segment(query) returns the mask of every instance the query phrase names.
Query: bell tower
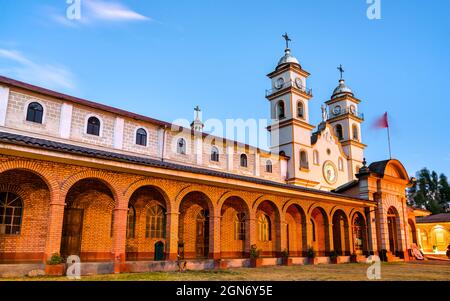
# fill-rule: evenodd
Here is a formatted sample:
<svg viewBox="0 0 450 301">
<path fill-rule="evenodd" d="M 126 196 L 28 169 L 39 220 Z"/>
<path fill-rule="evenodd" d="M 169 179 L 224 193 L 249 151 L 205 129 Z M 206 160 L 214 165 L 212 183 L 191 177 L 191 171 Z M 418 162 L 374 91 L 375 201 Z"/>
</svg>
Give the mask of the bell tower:
<svg viewBox="0 0 450 301">
<path fill-rule="evenodd" d="M 279 61 L 275 70 L 267 75 L 271 81 L 271 89 L 266 91 L 266 97 L 270 104 L 271 125 L 268 128 L 271 134 L 271 150 L 275 153 L 282 153 L 289 157 L 287 172 L 287 181 L 294 184 L 305 185 L 302 181 L 301 173 L 309 170 L 308 164 L 301 164 L 300 155 L 301 151 L 311 152 L 311 134 L 314 127 L 309 122 L 309 101 L 312 97 L 312 90 L 306 88 L 306 81 L 310 74 L 302 68 L 299 62 L 291 53 L 289 46 L 290 39 L 287 33 L 283 37 L 286 42 L 285 54 Z"/>
<path fill-rule="evenodd" d="M 361 130 L 361 125 L 364 120 L 364 115 L 359 112 L 358 104 L 362 101 L 355 97 L 352 91 L 345 83 L 343 76 L 344 70 L 341 64 L 338 68 L 340 75 L 339 85 L 334 90 L 330 99 L 324 103 L 327 105 L 329 116 L 328 122 L 332 127 L 342 146 L 344 151 L 348 157 L 348 172 L 349 179 L 355 179 L 355 174 L 359 172 L 359 168 L 363 166 L 364 150 L 366 145 L 362 143 Z"/>
</svg>

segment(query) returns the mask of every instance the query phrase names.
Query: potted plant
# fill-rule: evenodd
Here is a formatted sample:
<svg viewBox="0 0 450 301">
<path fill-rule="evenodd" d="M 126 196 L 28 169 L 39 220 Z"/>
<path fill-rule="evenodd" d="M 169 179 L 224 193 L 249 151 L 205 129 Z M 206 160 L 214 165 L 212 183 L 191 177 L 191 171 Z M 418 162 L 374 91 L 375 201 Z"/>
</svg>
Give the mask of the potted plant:
<svg viewBox="0 0 450 301">
<path fill-rule="evenodd" d="M 334 250 L 332 251 L 331 251 L 329 256 L 330 258 L 330 262 L 333 264 L 337 264 L 338 262 L 338 255 L 336 251 Z"/>
<path fill-rule="evenodd" d="M 51 257 L 50 259 L 45 266 L 45 274 L 51 276 L 63 276 L 65 272 L 65 267 L 64 260 L 58 253 L 54 253 Z"/>
<path fill-rule="evenodd" d="M 261 250 L 257 249 L 257 247 L 255 244 L 251 246 L 250 251 L 250 266 L 254 268 L 258 267 L 262 265 L 262 260 L 260 257 Z"/>
<path fill-rule="evenodd" d="M 353 263 L 357 263 L 357 255 L 354 251 L 350 256 L 350 262 Z"/>
<path fill-rule="evenodd" d="M 288 253 L 287 249 L 284 249 L 281 253 L 282 263 L 282 265 L 288 266 L 292 265 L 292 260 L 293 259 L 289 258 L 289 251 Z"/>
<path fill-rule="evenodd" d="M 432 245 L 434 246 L 432 248 L 434 253 L 437 253 L 438 251 L 438 249 L 436 245 Z"/>
<path fill-rule="evenodd" d="M 307 251 L 307 257 L 308 261 L 306 262 L 309 264 L 317 264 L 316 252 L 315 252 L 313 247 L 309 247 Z"/>
</svg>

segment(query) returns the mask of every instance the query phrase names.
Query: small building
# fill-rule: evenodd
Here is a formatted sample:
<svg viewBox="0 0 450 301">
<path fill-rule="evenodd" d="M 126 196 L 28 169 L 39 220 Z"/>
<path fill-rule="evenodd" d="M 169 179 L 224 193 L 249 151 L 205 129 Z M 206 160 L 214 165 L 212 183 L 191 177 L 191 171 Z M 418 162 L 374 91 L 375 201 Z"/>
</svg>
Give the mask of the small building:
<svg viewBox="0 0 450 301">
<path fill-rule="evenodd" d="M 441 254 L 445 254 L 447 247 L 450 243 L 450 213 L 442 213 L 438 214 L 424 216 L 420 216 L 416 217 L 417 233 L 419 239 L 419 243 L 422 250 L 425 254 L 430 253 Z"/>
</svg>

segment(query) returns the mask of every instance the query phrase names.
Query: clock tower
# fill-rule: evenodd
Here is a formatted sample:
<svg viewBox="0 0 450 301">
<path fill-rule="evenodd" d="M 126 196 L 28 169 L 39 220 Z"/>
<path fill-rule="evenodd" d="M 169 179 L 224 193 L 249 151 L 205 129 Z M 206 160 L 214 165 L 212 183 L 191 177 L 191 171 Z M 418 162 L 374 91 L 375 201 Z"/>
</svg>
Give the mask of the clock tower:
<svg viewBox="0 0 450 301">
<path fill-rule="evenodd" d="M 288 163 L 287 174 L 287 181 L 293 184 L 306 185 L 301 174 L 309 170 L 308 162 L 301 159 L 301 156 L 305 157 L 305 151 L 307 157 L 311 157 L 311 134 L 314 127 L 309 122 L 309 102 L 312 97 L 312 90 L 307 88 L 306 80 L 310 74 L 302 68 L 299 62 L 291 53 L 289 46 L 290 39 L 286 33 L 283 37 L 286 41 L 285 54 L 279 61 L 275 70 L 267 75 L 271 80 L 271 89 L 266 91 L 266 97 L 270 104 L 271 120 L 271 124 L 268 128 L 271 134 L 271 150 L 275 153 L 282 153 L 290 158 Z"/>
<path fill-rule="evenodd" d="M 339 140 L 348 158 L 348 175 L 349 179 L 355 179 L 355 174 L 359 172 L 359 168 L 363 165 L 364 151 L 366 145 L 362 143 L 361 130 L 361 125 L 364 120 L 363 114 L 359 112 L 358 106 L 361 101 L 355 97 L 351 89 L 346 85 L 342 75 L 344 71 L 341 64 L 338 68 L 341 75 L 338 86 L 334 90 L 330 99 L 324 103 L 328 106 L 329 116 L 328 123 L 333 127 L 335 134 Z"/>
</svg>

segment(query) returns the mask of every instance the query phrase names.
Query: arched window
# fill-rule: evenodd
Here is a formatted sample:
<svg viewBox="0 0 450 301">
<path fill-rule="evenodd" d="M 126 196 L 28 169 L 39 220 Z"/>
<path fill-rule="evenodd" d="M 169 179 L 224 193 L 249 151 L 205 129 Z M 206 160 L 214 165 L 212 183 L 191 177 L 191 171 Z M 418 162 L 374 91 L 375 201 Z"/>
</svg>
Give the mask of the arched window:
<svg viewBox="0 0 450 301">
<path fill-rule="evenodd" d="M 341 158 L 339 158 L 338 161 L 338 169 L 341 171 L 345 170 L 344 169 L 343 163 L 343 159 Z"/>
<path fill-rule="evenodd" d="M 241 212 L 236 214 L 234 220 L 234 226 L 235 240 L 245 240 L 245 220 L 246 216 L 245 213 Z"/>
<path fill-rule="evenodd" d="M 304 150 L 300 151 L 300 168 L 302 168 L 309 169 L 308 158 L 306 151 L 302 151 Z"/>
<path fill-rule="evenodd" d="M 162 206 L 154 205 L 147 209 L 146 216 L 146 238 L 165 238 L 166 218 L 165 210 Z"/>
<path fill-rule="evenodd" d="M 42 105 L 36 102 L 33 102 L 28 105 L 27 112 L 26 120 L 28 121 L 42 124 L 43 118 L 43 109 Z"/>
<path fill-rule="evenodd" d="M 241 154 L 240 159 L 240 163 L 241 167 L 247 167 L 248 165 L 247 155 L 245 154 Z"/>
<path fill-rule="evenodd" d="M 356 125 L 353 125 L 352 128 L 353 139 L 359 141 L 359 137 L 358 128 Z"/>
<path fill-rule="evenodd" d="M 89 118 L 87 122 L 87 134 L 98 136 L 100 135 L 100 120 L 97 118 L 93 116 Z"/>
<path fill-rule="evenodd" d="M 271 240 L 271 225 L 270 220 L 268 216 L 264 214 L 261 214 L 258 220 L 259 234 L 259 241 L 265 242 Z"/>
<path fill-rule="evenodd" d="M 137 145 L 146 146 L 147 144 L 147 133 L 145 129 L 141 128 L 139 128 L 136 132 L 136 143 Z"/>
<path fill-rule="evenodd" d="M 338 137 L 339 140 L 343 140 L 343 130 L 342 125 L 338 124 L 337 124 L 335 128 L 335 132 L 337 137 Z"/>
<path fill-rule="evenodd" d="M 9 192 L 0 192 L 0 234 L 13 234 L 15 235 L 20 234 L 21 229 L 21 225 L 23 210 L 23 203 L 21 198 L 17 195 L 13 193 Z"/>
<path fill-rule="evenodd" d="M 300 118 L 304 118 L 304 105 L 302 101 L 298 101 L 297 104 L 297 117 Z"/>
<path fill-rule="evenodd" d="M 181 138 L 180 138 L 177 143 L 177 153 L 182 154 L 186 154 L 186 143 L 185 139 Z"/>
<path fill-rule="evenodd" d="M 278 119 L 282 119 L 285 118 L 285 106 L 283 101 L 279 101 L 278 104 Z"/>
<path fill-rule="evenodd" d="M 211 152 L 211 161 L 215 162 L 219 162 L 219 149 L 218 151 L 217 147 L 212 147 Z"/>
<path fill-rule="evenodd" d="M 319 165 L 320 164 L 319 159 L 319 154 L 317 150 L 314 150 L 313 153 L 313 162 L 315 165 Z"/>
<path fill-rule="evenodd" d="M 266 163 L 266 172 L 268 173 L 272 173 L 273 169 L 272 166 L 272 162 L 269 160 L 267 160 Z"/>
<path fill-rule="evenodd" d="M 127 238 L 134 238 L 135 236 L 135 230 L 136 214 L 134 206 L 130 204 L 128 207 L 127 219 L 127 223 L 126 234 Z"/>
</svg>

